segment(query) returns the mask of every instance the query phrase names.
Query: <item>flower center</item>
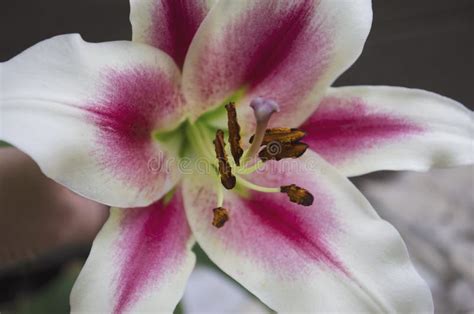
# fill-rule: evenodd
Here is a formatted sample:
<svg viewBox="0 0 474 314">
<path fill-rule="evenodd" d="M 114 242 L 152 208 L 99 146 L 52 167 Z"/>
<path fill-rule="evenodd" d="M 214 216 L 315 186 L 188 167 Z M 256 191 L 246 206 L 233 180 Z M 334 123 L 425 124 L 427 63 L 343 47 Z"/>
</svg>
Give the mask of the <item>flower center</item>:
<svg viewBox="0 0 474 314">
<path fill-rule="evenodd" d="M 198 122 L 188 125 L 186 131 L 189 141 L 197 152 L 210 162 L 214 174 L 218 181 L 217 188 L 217 205 L 213 210 L 214 215 L 212 223 L 215 227 L 220 228 L 229 220 L 231 211 L 223 207 L 224 201 L 224 189 L 231 190 L 237 186 L 243 188 L 264 193 L 286 193 L 290 201 L 305 206 L 312 205 L 314 198 L 307 190 L 294 184 L 276 187 L 267 187 L 258 185 L 249 181 L 243 177 L 253 173 L 261 167 L 268 159 L 277 161 L 287 158 L 297 158 L 303 155 L 309 145 L 299 141 L 306 135 L 302 130 L 290 128 L 267 128 L 272 115 L 280 110 L 276 101 L 262 98 L 256 98 L 249 104 L 254 112 L 256 123 L 255 134 L 249 139 L 250 145 L 245 151 L 241 145 L 240 125 L 237 120 L 237 112 L 234 104 L 230 103 L 225 106 L 227 113 L 227 134 L 230 148 L 227 147 L 225 137 L 226 133 L 221 129 L 217 129 L 213 141 L 208 129 Z M 231 155 L 232 159 L 227 156 Z"/>
</svg>

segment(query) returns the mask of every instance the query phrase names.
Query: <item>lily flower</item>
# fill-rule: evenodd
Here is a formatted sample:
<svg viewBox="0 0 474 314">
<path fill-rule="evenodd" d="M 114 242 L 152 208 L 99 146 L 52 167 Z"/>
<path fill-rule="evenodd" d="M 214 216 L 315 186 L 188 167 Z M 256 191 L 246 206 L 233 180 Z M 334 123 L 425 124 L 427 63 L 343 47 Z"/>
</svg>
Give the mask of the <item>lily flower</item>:
<svg viewBox="0 0 474 314">
<path fill-rule="evenodd" d="M 381 219 L 347 177 L 382 170 L 426 170 L 435 166 L 452 166 L 472 163 L 472 113 L 457 102 L 426 91 L 395 87 L 362 86 L 334 88 L 330 85 L 359 57 L 372 24 L 371 0 L 261 0 L 178 1 L 174 0 L 131 0 L 132 42 L 85 43 L 78 35 L 63 35 L 41 42 L 1 65 L 1 138 L 30 154 L 46 175 L 87 198 L 112 206 L 110 217 L 94 241 L 90 255 L 73 289 L 70 302 L 73 312 L 172 312 L 181 297 L 196 260 L 192 248 L 196 241 L 216 265 L 274 310 L 281 312 L 433 312 L 430 290 L 414 268 L 399 233 L 388 223 Z"/>
</svg>

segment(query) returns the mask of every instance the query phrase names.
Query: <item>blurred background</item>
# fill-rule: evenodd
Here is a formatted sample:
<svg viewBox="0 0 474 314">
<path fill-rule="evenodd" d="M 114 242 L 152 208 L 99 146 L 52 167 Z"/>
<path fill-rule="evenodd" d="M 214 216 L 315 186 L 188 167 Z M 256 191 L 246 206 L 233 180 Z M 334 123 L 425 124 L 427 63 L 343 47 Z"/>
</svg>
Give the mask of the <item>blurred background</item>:
<svg viewBox="0 0 474 314">
<path fill-rule="evenodd" d="M 0 313 L 65 313 L 69 311 L 68 298 L 71 287 L 89 251 L 93 238 L 107 217 L 107 208 L 76 196 L 44 177 L 31 159 L 17 150 L 0 143 L 4 147 L 0 148 Z M 426 173 L 400 173 L 382 172 L 353 179 L 381 215 L 397 228 L 406 242 L 418 270 L 432 288 L 437 313 L 474 313 L 474 167 L 464 167 L 456 169 L 437 170 Z M 337 81 L 336 86 L 366 84 L 414 87 L 434 91 L 459 101 L 472 109 L 474 105 L 474 0 L 373 0 L 374 22 L 365 50 L 356 64 Z M 80 33 L 85 40 L 94 42 L 131 39 L 131 28 L 128 21 L 129 7 L 128 0 L 30 0 L 30 1 L 0 1 L 0 62 L 8 60 L 25 49 L 44 39 L 63 33 Z M 218 271 L 197 247 L 199 266 L 188 286 L 184 300 L 177 311 L 194 312 L 269 312 L 266 308 Z M 225 304 L 213 309 L 205 299 L 217 294 Z"/>
</svg>

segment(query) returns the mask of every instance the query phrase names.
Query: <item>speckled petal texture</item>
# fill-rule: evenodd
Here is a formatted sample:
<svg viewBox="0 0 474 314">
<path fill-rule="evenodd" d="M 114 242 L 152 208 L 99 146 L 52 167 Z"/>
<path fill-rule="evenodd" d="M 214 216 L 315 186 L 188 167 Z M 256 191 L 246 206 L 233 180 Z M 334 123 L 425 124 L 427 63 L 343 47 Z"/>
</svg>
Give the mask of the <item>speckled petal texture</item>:
<svg viewBox="0 0 474 314">
<path fill-rule="evenodd" d="M 159 201 L 145 208 L 121 209 L 112 209 L 109 219 L 94 242 L 93 247 L 86 263 L 73 289 L 71 296 L 71 306 L 72 312 L 99 312 L 116 313 L 150 311 L 157 312 L 172 312 L 182 296 L 186 282 L 194 266 L 195 256 L 190 250 L 194 242 L 187 224 L 180 192 L 176 192 L 170 202 Z"/>
<path fill-rule="evenodd" d="M 400 235 L 392 226 L 380 218 L 365 199 L 350 182 L 314 153 L 309 150 L 302 158 L 286 162 L 267 162 L 264 170 L 249 176 L 249 180 L 263 186 L 276 186 L 294 184 L 307 188 L 314 197 L 313 205 L 306 207 L 289 202 L 287 196 L 281 193 L 250 192 L 245 190 L 226 192 L 223 206 L 229 210 L 230 220 L 220 229 L 211 227 L 212 209 L 216 203 L 216 192 L 212 183 L 203 178 L 195 177 L 185 181 L 184 190 L 185 208 L 192 231 L 202 248 L 217 265 L 274 310 L 281 312 L 390 312 L 409 312 L 432 311 L 432 301 L 429 289 L 414 269 Z"/>
</svg>

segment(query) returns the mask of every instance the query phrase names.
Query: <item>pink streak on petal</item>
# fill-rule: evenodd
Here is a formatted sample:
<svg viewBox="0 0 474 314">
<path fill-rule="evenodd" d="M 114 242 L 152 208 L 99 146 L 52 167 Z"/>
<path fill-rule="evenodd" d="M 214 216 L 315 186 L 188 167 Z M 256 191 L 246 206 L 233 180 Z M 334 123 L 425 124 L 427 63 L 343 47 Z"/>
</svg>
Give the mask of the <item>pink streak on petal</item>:
<svg viewBox="0 0 474 314">
<path fill-rule="evenodd" d="M 152 17 L 151 41 L 154 46 L 162 50 L 172 57 L 178 66 L 182 68 L 184 64 L 185 57 L 192 40 L 197 30 L 207 13 L 207 7 L 206 0 L 162 0 L 156 2 Z"/>
<path fill-rule="evenodd" d="M 335 215 L 333 210 L 333 202 L 329 194 L 315 183 L 316 178 L 308 178 L 307 172 L 297 177 L 276 171 L 271 176 L 267 173 L 253 176 L 251 181 L 266 186 L 276 186 L 293 183 L 304 186 L 315 196 L 315 203 L 309 207 L 300 206 L 290 202 L 285 194 L 277 193 L 271 193 L 251 192 L 249 196 L 241 197 L 235 194 L 226 195 L 224 207 L 230 209 L 230 219 L 223 228 L 209 231 L 216 237 L 220 239 L 229 250 L 245 256 L 250 260 L 260 265 L 267 270 L 284 279 L 290 279 L 303 273 L 313 271 L 315 262 L 350 277 L 350 273 L 336 254 L 332 243 L 343 230 L 344 226 Z M 210 223 L 212 215 L 207 211 L 200 214 Z M 214 197 L 204 194 L 202 198 L 208 198 L 212 201 Z M 212 203 L 207 207 L 212 209 Z M 303 169 L 294 169 L 298 171 Z"/>
<path fill-rule="evenodd" d="M 287 258 L 292 255 L 299 255 L 306 259 L 319 262 L 328 266 L 332 269 L 339 270 L 346 274 L 344 266 L 335 255 L 327 238 L 336 227 L 336 222 L 328 210 L 324 209 L 327 205 L 328 200 L 318 199 L 320 210 L 311 214 L 318 216 L 318 221 L 312 221 L 300 212 L 309 209 L 299 206 L 289 205 L 286 196 L 278 196 L 260 193 L 254 193 L 252 200 L 245 202 L 250 210 L 250 215 L 255 225 L 262 230 L 250 229 L 250 238 L 261 237 L 266 242 L 254 253 L 261 254 L 261 258 L 269 261 L 276 267 L 280 268 L 285 267 L 293 272 L 297 272 L 303 270 L 305 265 L 296 261 L 299 259 Z"/>
<path fill-rule="evenodd" d="M 349 99 L 329 98 L 325 98 L 317 110 L 310 119 L 300 127 L 308 133 L 304 141 L 309 144 L 311 148 L 328 161 L 334 164 L 339 164 L 346 160 L 364 152 L 420 133 L 424 131 L 422 127 L 407 119 L 394 113 L 386 112 L 373 112 L 362 99 L 356 98 Z"/>
<path fill-rule="evenodd" d="M 98 155 L 103 168 L 113 172 L 117 178 L 127 183 L 144 190 L 148 189 L 150 194 L 154 193 L 154 187 L 165 179 L 167 175 L 164 166 L 167 155 L 166 152 L 160 150 L 152 140 L 152 132 L 168 119 L 175 116 L 175 112 L 179 110 L 180 103 L 179 88 L 162 72 L 148 68 L 137 67 L 131 70 L 125 71 L 108 70 L 105 74 L 105 84 L 102 92 L 92 104 L 88 106 L 88 117 L 99 129 L 97 136 L 98 149 L 93 153 Z"/>
<path fill-rule="evenodd" d="M 114 313 L 123 313 L 150 289 L 159 287 L 161 281 L 164 280 L 178 270 L 184 259 L 188 241 L 191 235 L 184 212 L 180 193 L 175 193 L 173 200 L 166 206 L 161 200 L 145 208 L 124 209 L 125 214 L 121 222 L 122 234 L 115 244 L 118 248 L 116 259 L 118 263 L 117 268 L 119 272 L 116 279 L 117 289 Z"/>
<path fill-rule="evenodd" d="M 321 25 L 314 21 L 318 5 L 318 1 L 297 1 L 288 3 L 286 8 L 281 7 L 283 2 L 277 1 L 254 1 L 251 8 L 246 9 L 236 21 L 230 21 L 226 28 L 222 31 L 221 40 L 214 42 L 209 42 L 200 55 L 197 72 L 199 76 L 196 80 L 200 87 L 199 92 L 200 103 L 212 105 L 215 101 L 227 96 L 243 86 L 247 87 L 250 94 L 276 100 L 282 107 L 283 114 L 294 110 L 294 106 L 304 98 L 327 67 L 331 45 L 329 39 L 328 32 Z"/>
</svg>

